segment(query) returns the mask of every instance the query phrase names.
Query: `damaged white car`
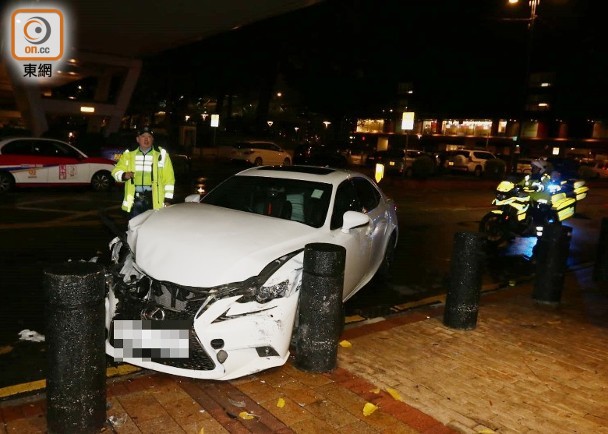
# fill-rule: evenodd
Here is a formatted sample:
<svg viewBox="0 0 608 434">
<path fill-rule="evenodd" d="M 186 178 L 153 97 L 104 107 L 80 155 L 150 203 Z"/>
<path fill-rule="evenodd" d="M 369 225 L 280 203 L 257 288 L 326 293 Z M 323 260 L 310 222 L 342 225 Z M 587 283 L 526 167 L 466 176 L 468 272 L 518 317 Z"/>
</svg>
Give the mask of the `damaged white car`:
<svg viewBox="0 0 608 434">
<path fill-rule="evenodd" d="M 247 169 L 227 179 L 202 198 L 188 198 L 186 202 L 139 215 L 130 221 L 126 237 L 115 238 L 111 245 L 113 265 L 109 267 L 106 306 L 107 354 L 119 361 L 162 372 L 200 379 L 229 380 L 284 364 L 288 358 L 293 333 L 297 333 L 297 311 L 302 280 L 304 248 L 310 243 L 329 243 L 342 246 L 346 249 L 343 296 L 345 302 L 376 275 L 388 273 L 399 236 L 395 205 L 371 179 L 360 173 L 323 167 L 303 166 L 265 167 Z"/>
</svg>

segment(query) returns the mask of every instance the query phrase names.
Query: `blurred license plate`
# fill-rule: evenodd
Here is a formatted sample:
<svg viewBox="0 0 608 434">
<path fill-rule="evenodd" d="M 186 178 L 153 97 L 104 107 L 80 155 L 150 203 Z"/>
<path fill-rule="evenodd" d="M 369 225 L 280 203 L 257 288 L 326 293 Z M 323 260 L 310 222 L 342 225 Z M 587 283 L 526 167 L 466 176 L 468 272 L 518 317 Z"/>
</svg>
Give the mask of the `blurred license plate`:
<svg viewBox="0 0 608 434">
<path fill-rule="evenodd" d="M 113 345 L 116 351 L 115 360 L 120 361 L 131 358 L 140 359 L 146 361 L 160 361 L 170 359 L 186 359 L 190 357 L 189 336 L 190 322 L 186 321 L 172 320 L 155 321 L 151 320 L 113 320 Z"/>
</svg>

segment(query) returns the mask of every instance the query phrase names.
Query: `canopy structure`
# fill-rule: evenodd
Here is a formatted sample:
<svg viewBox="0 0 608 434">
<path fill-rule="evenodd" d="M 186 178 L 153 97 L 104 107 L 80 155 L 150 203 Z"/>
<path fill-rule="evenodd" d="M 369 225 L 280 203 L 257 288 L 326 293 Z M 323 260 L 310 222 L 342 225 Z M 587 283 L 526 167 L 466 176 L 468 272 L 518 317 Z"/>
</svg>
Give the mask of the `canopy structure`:
<svg viewBox="0 0 608 434">
<path fill-rule="evenodd" d="M 103 125 L 105 133 L 117 132 L 140 74 L 143 58 L 236 29 L 246 25 L 313 5 L 320 0 L 224 0 L 220 2 L 208 0 L 182 0 L 175 2 L 132 0 L 128 1 L 108 0 L 102 2 L 66 0 L 57 5 L 65 14 L 66 28 L 66 61 L 61 68 L 53 71 L 51 78 L 35 80 L 35 85 L 25 84 L 18 71 L 8 65 L 7 51 L 11 41 L 3 41 L 3 57 L 0 66 L 0 126 L 23 125 L 37 136 L 48 130 L 48 115 L 87 114 L 90 118 L 89 128 L 90 132 L 98 132 Z M 92 76 L 96 83 L 94 100 L 86 103 L 57 95 L 52 89 Z M 12 11 L 18 8 L 40 8 L 42 4 L 37 2 L 20 2 L 11 4 L 4 12 L 3 21 L 9 20 Z"/>
</svg>

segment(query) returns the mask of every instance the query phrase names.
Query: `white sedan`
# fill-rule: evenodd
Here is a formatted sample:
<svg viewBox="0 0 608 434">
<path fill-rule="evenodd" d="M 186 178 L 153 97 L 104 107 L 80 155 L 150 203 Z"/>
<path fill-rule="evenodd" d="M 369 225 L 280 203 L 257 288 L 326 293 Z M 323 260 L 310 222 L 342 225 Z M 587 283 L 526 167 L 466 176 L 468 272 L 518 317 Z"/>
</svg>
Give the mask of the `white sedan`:
<svg viewBox="0 0 608 434">
<path fill-rule="evenodd" d="M 398 228 L 395 205 L 370 178 L 357 172 L 310 166 L 263 167 L 247 169 L 227 179 L 201 199 L 197 195 L 186 202 L 139 215 L 130 221 L 126 239 L 116 238 L 111 244 L 113 264 L 106 304 L 107 354 L 120 361 L 167 373 L 201 379 L 228 380 L 284 364 L 288 358 L 292 333 L 297 333 L 297 311 L 302 280 L 304 247 L 310 243 L 328 243 L 345 247 L 346 254 L 342 300 L 347 301 L 376 275 L 386 276 L 392 262 L 398 238 Z"/>
<path fill-rule="evenodd" d="M 0 140 L 0 193 L 8 191 L 16 187 L 41 187 L 82 186 L 89 185 L 94 191 L 108 191 L 114 183 L 111 172 L 115 165 L 114 161 L 99 157 L 89 157 L 75 147 L 65 142 L 53 139 L 32 137 L 16 137 Z"/>
<path fill-rule="evenodd" d="M 266 165 L 290 165 L 292 161 L 291 155 L 277 144 L 272 142 L 258 141 L 245 141 L 236 143 L 229 154 L 229 158 L 235 162 L 243 162 L 248 164 L 257 166 Z"/>
</svg>

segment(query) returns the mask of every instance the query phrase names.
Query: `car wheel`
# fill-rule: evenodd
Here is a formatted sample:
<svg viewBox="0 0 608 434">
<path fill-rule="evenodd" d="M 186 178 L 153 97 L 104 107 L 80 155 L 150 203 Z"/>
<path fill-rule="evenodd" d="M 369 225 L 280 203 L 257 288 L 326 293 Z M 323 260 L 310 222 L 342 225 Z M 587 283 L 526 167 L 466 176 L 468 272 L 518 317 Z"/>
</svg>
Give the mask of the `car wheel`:
<svg viewBox="0 0 608 434">
<path fill-rule="evenodd" d="M 408 167 L 405 172 L 405 176 L 408 178 L 411 178 L 413 175 L 413 171 L 411 167 Z"/>
<path fill-rule="evenodd" d="M 101 192 L 109 191 L 113 185 L 114 180 L 109 172 L 98 172 L 94 174 L 91 180 L 91 186 L 94 191 Z"/>
<path fill-rule="evenodd" d="M 291 162 L 289 158 L 285 158 L 283 162 L 283 166 L 287 166 L 291 165 Z"/>
<path fill-rule="evenodd" d="M 483 171 L 481 166 L 476 166 L 474 170 L 474 175 L 477 177 L 481 177 L 483 172 Z"/>
<path fill-rule="evenodd" d="M 261 157 L 257 157 L 254 161 L 254 166 L 259 166 L 263 165 L 263 161 Z"/>
<path fill-rule="evenodd" d="M 14 188 L 15 182 L 13 176 L 9 173 L 4 172 L 0 172 L 0 193 L 2 193 L 10 191 Z"/>
</svg>

